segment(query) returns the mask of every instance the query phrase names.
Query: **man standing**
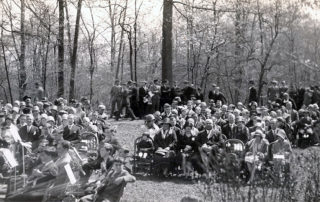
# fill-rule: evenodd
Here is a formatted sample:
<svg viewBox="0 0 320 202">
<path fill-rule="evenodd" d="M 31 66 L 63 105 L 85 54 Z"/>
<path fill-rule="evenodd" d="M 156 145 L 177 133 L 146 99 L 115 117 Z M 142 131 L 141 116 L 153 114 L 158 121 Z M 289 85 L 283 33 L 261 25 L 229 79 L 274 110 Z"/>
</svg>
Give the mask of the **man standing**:
<svg viewBox="0 0 320 202">
<path fill-rule="evenodd" d="M 285 81 L 283 81 L 282 80 L 281 85 L 279 88 L 279 95 L 281 99 L 283 98 L 283 94 L 287 92 L 288 90 L 288 86 L 287 86 Z"/>
<path fill-rule="evenodd" d="M 122 83 L 122 93 L 121 91 L 122 99 L 122 104 L 120 108 L 119 109 L 119 113 L 116 114 L 116 120 L 119 120 L 120 116 L 121 111 L 122 113 L 123 108 L 126 108 L 126 112 L 130 114 L 129 115 L 133 121 L 134 120 L 137 119 L 137 118 L 134 113 L 131 107 L 130 102 L 130 94 L 129 87 L 131 86 L 132 82 L 133 81 L 128 81 L 128 83 Z"/>
<path fill-rule="evenodd" d="M 250 81 L 249 82 L 249 92 L 248 103 L 249 103 L 253 102 L 251 101 L 258 102 L 257 91 L 255 87 L 254 86 L 254 81 L 252 80 Z"/>
<path fill-rule="evenodd" d="M 35 84 L 35 86 L 36 92 L 35 90 L 36 95 L 34 96 L 35 102 L 40 101 L 44 96 L 45 98 L 44 91 L 44 90 L 42 86 L 41 87 L 37 81 Z"/>
<path fill-rule="evenodd" d="M 183 93 L 182 98 L 181 98 L 183 103 L 186 104 L 188 100 L 191 100 L 191 97 L 195 95 L 195 91 L 193 87 L 190 85 L 188 81 L 184 81 L 185 86 L 182 91 Z"/>
<path fill-rule="evenodd" d="M 121 94 L 122 88 L 120 84 L 119 80 L 116 80 L 114 85 L 111 89 L 111 113 L 110 117 L 112 117 L 113 116 L 115 111 L 118 113 L 122 113 L 120 112 L 121 102 L 121 97 L 122 99 Z"/>
<path fill-rule="evenodd" d="M 155 79 L 153 84 L 150 88 L 151 93 L 153 94 L 151 98 L 152 102 L 152 113 L 153 113 L 160 110 L 160 101 L 161 85 L 160 87 L 158 79 Z"/>
<path fill-rule="evenodd" d="M 271 87 L 270 85 L 267 92 L 267 96 L 268 100 L 270 100 L 272 102 L 276 100 L 279 96 L 279 88 L 277 84 L 277 81 L 273 80 L 271 83 Z"/>
<path fill-rule="evenodd" d="M 171 103 L 171 94 L 170 96 L 171 92 L 169 91 L 171 91 L 168 80 L 165 80 L 164 79 L 163 84 L 161 88 L 161 98 L 160 103 L 161 109 L 162 109 L 165 103 Z"/>
<path fill-rule="evenodd" d="M 145 81 L 143 81 L 143 87 L 142 85 L 139 89 L 139 105 L 141 110 L 140 111 L 140 118 L 144 117 L 147 113 L 147 109 L 148 103 L 147 103 L 148 101 L 146 96 L 148 95 L 148 89 L 147 82 Z"/>
<path fill-rule="evenodd" d="M 132 86 L 131 84 L 129 91 L 130 89 L 130 101 L 131 107 L 135 115 L 140 117 L 140 112 L 138 102 L 138 91 L 137 87 L 136 82 L 132 82 Z"/>
<path fill-rule="evenodd" d="M 182 92 L 181 88 L 178 86 L 177 81 L 174 81 L 174 84 L 172 88 L 171 89 L 171 101 L 173 101 L 176 97 L 180 97 L 181 99 Z"/>
<path fill-rule="evenodd" d="M 215 92 L 216 84 L 212 84 L 212 90 L 209 91 L 208 98 L 210 100 L 214 100 L 214 102 L 216 98 L 215 97 Z"/>
</svg>

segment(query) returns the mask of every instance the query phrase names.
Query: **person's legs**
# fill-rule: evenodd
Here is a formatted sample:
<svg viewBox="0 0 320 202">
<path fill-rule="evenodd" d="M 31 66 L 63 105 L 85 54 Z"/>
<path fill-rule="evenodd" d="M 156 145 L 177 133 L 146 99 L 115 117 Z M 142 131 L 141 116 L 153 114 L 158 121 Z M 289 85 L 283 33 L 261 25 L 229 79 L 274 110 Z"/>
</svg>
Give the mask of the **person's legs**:
<svg viewBox="0 0 320 202">
<path fill-rule="evenodd" d="M 111 118 L 114 114 L 115 110 L 116 100 L 114 99 L 112 99 L 111 104 L 111 112 L 110 116 Z"/>
</svg>

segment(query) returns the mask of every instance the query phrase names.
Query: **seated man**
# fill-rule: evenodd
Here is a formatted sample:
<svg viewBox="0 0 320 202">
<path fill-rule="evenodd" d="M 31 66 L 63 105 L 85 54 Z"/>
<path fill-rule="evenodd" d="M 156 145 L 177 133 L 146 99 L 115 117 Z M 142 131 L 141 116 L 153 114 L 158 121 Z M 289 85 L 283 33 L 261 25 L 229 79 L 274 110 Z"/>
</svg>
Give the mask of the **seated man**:
<svg viewBox="0 0 320 202">
<path fill-rule="evenodd" d="M 70 114 L 69 116 L 68 114 L 68 125 L 64 128 L 63 135 L 63 139 L 69 141 L 75 141 L 80 140 L 80 128 L 74 124 L 74 115 Z"/>
<path fill-rule="evenodd" d="M 81 201 L 93 201 L 93 199 L 95 199 L 94 201 L 101 202 L 106 200 L 113 201 L 119 201 L 122 196 L 124 188 L 128 182 L 135 182 L 136 178 L 129 173 L 129 172 L 124 169 L 123 164 L 123 160 L 119 158 L 115 159 L 112 168 L 108 173 L 106 177 L 101 181 L 97 183 L 97 187 L 93 190 L 92 189 L 92 193 L 96 192 L 96 194 L 90 194 L 81 198 Z"/>
<path fill-rule="evenodd" d="M 58 174 L 58 169 L 53 160 L 56 156 L 57 155 L 54 147 L 46 147 L 42 149 L 42 150 L 39 157 L 41 161 L 41 164 L 40 164 L 34 168 L 31 175 L 28 179 L 28 183 L 33 184 L 33 185 L 48 181 L 55 178 Z"/>
</svg>

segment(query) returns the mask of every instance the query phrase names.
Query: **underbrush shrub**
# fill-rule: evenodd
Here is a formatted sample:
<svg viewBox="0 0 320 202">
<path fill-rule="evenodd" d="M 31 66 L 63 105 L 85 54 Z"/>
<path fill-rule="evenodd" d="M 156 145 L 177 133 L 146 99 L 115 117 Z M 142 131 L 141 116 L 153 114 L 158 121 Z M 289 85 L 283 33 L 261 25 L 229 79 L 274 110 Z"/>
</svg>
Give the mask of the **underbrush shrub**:
<svg viewBox="0 0 320 202">
<path fill-rule="evenodd" d="M 290 172 L 286 175 L 280 176 L 269 169 L 265 170 L 257 175 L 255 182 L 249 185 L 247 185 L 241 176 L 237 175 L 233 172 L 227 171 L 222 167 L 217 166 L 213 169 L 208 167 L 209 173 L 204 180 L 198 182 L 199 189 L 203 197 L 203 201 L 240 202 L 296 202 L 300 201 L 313 202 L 320 202 L 320 157 L 319 153 L 320 149 L 316 148 L 309 148 L 305 150 L 295 152 L 290 163 Z"/>
</svg>

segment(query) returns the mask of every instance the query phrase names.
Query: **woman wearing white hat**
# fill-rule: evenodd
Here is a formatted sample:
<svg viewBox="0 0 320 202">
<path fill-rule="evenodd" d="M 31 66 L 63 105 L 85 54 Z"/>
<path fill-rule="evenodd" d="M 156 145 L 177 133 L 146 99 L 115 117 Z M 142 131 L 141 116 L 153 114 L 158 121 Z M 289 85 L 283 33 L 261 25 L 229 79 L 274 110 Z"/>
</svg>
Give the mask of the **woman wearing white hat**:
<svg viewBox="0 0 320 202">
<path fill-rule="evenodd" d="M 261 167 L 264 161 L 267 154 L 268 145 L 269 145 L 268 141 L 265 139 L 265 135 L 262 131 L 262 130 L 259 129 L 252 133 L 252 135 L 253 139 L 249 141 L 246 145 L 246 155 L 245 160 L 247 164 L 248 169 L 250 173 L 250 178 L 248 183 L 252 183 L 256 169 L 261 169 Z"/>
</svg>

